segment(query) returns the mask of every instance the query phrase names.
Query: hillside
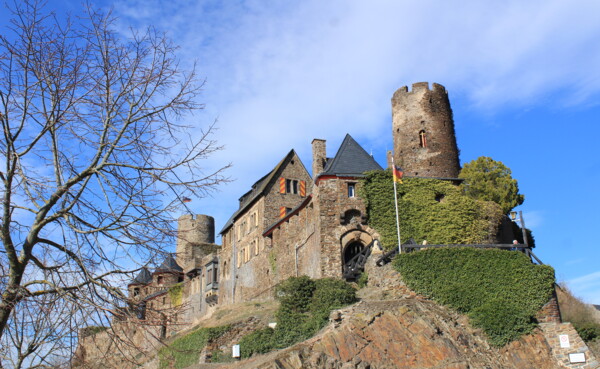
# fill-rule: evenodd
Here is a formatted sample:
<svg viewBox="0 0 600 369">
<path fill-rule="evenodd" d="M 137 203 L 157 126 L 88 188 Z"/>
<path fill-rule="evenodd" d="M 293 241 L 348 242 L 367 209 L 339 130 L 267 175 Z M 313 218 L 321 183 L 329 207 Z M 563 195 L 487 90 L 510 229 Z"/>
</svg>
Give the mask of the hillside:
<svg viewBox="0 0 600 369">
<path fill-rule="evenodd" d="M 599 364 L 570 323 L 558 323 L 549 313 L 551 304 L 539 313 L 538 320 L 542 323 L 530 334 L 501 348 L 494 347 L 482 331 L 472 327 L 467 317 L 416 294 L 405 286 L 400 280 L 399 275 L 389 264 L 383 267 L 376 267 L 373 256 L 367 265 L 368 285 L 359 291 L 360 302 L 333 312 L 330 317 L 330 323 L 313 338 L 284 349 L 237 362 L 194 364 L 191 369 L 211 368 L 306 369 L 347 368 L 373 369 L 380 368 L 425 368 L 446 369 L 501 368 L 549 368 L 599 368 Z M 214 360 L 210 355 L 220 351 L 224 354 L 218 359 L 225 359 L 231 345 L 237 343 L 244 334 L 264 326 L 273 316 L 274 304 L 248 303 L 238 307 L 216 312 L 212 317 L 204 322 L 202 326 L 222 326 L 227 324 L 233 327 L 229 333 L 207 344 L 195 361 L 202 362 Z M 583 364 L 568 364 L 568 353 L 584 352 L 587 362 Z M 144 368 L 151 369 L 158 368 L 159 360 L 150 354 Z M 558 337 L 565 334 L 569 336 L 570 348 L 560 348 Z M 103 367 L 109 365 L 107 361 L 102 361 Z M 120 367 L 128 367 L 121 362 Z"/>
</svg>

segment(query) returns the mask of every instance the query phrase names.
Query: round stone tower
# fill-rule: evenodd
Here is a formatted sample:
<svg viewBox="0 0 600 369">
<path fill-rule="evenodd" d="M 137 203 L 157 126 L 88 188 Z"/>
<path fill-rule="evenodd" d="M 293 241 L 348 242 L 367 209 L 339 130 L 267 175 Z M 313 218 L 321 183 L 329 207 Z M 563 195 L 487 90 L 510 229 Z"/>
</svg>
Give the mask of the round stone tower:
<svg viewBox="0 0 600 369">
<path fill-rule="evenodd" d="M 194 257 L 194 248 L 199 245 L 206 244 L 214 244 L 215 237 L 214 218 L 207 215 L 198 214 L 194 216 L 191 214 L 182 215 L 178 220 L 178 227 L 176 249 L 177 263 L 185 269 L 186 265 L 193 261 Z"/>
<path fill-rule="evenodd" d="M 448 178 L 457 178 L 460 170 L 459 157 L 455 134 L 453 117 L 447 92 L 444 86 L 434 83 L 430 91 L 428 82 L 421 82 L 412 84 L 412 92 L 405 86 L 397 90 L 392 97 L 392 107 L 394 160 L 397 165 L 401 166 L 406 176 Z"/>
</svg>

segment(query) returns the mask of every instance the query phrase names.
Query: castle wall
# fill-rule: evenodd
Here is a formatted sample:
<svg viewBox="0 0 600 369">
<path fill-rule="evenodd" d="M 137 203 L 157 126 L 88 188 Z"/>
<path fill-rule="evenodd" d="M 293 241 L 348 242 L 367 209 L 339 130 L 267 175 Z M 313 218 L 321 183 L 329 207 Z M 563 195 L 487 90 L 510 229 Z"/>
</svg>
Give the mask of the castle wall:
<svg viewBox="0 0 600 369">
<path fill-rule="evenodd" d="M 272 258 L 275 262 L 272 267 L 274 271 L 273 285 L 281 282 L 290 277 L 295 276 L 307 275 L 312 278 L 321 278 L 319 237 L 316 231 L 315 212 L 312 201 L 296 214 L 292 216 L 276 228 L 272 234 Z"/>
<path fill-rule="evenodd" d="M 427 82 L 413 83 L 411 91 L 405 86 L 395 92 L 392 99 L 392 130 L 394 146 L 394 159 L 396 164 L 401 166 L 406 176 L 457 178 L 460 170 L 459 153 L 456 141 L 452 111 L 446 90 L 443 86 L 434 83 L 431 90 Z"/>
<path fill-rule="evenodd" d="M 312 188 L 312 180 L 298 156 L 294 155 L 284 167 L 264 196 L 260 197 L 240 215 L 235 220 L 232 226 L 224 233 L 222 251 L 220 255 L 221 263 L 221 276 L 219 296 L 219 304 L 244 301 L 255 298 L 270 296 L 269 290 L 273 284 L 273 255 L 278 252 L 272 250 L 271 239 L 262 236 L 265 229 L 280 219 L 281 208 L 294 209 L 309 195 Z M 296 181 L 296 193 L 281 191 L 280 178 Z M 304 182 L 305 192 L 300 191 L 300 181 Z"/>
</svg>

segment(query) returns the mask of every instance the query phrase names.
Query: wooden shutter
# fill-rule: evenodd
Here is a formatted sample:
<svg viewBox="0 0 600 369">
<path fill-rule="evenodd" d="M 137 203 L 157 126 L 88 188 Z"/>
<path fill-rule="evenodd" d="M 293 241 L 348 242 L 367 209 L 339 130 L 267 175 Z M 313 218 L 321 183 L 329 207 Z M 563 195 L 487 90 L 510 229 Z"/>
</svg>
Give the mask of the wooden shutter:
<svg viewBox="0 0 600 369">
<path fill-rule="evenodd" d="M 280 207 L 280 218 L 284 218 L 286 215 L 286 207 Z"/>
<path fill-rule="evenodd" d="M 280 193 L 283 194 L 287 193 L 286 192 L 286 181 L 284 177 L 281 177 L 279 180 L 280 189 Z"/>
<path fill-rule="evenodd" d="M 304 181 L 300 181 L 299 192 L 302 197 L 306 196 L 306 182 Z"/>
</svg>

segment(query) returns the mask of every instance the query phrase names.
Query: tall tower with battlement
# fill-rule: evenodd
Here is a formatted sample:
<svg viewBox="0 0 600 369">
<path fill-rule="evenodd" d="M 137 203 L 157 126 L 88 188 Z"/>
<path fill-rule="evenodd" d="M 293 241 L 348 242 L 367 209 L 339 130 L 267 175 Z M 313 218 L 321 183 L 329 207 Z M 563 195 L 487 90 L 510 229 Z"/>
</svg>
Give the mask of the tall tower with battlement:
<svg viewBox="0 0 600 369">
<path fill-rule="evenodd" d="M 393 156 L 396 164 L 401 166 L 406 176 L 445 178 L 457 178 L 460 170 L 459 153 L 456 141 L 453 117 L 447 92 L 445 87 L 434 82 L 431 90 L 427 82 L 413 83 L 411 92 L 406 85 L 397 90 L 392 97 Z"/>
<path fill-rule="evenodd" d="M 207 215 L 198 214 L 194 216 L 191 214 L 182 215 L 178 220 L 178 227 L 176 248 L 177 262 L 184 270 L 191 268 L 196 259 L 200 259 L 212 251 L 212 247 L 215 239 L 214 218 Z"/>
</svg>

